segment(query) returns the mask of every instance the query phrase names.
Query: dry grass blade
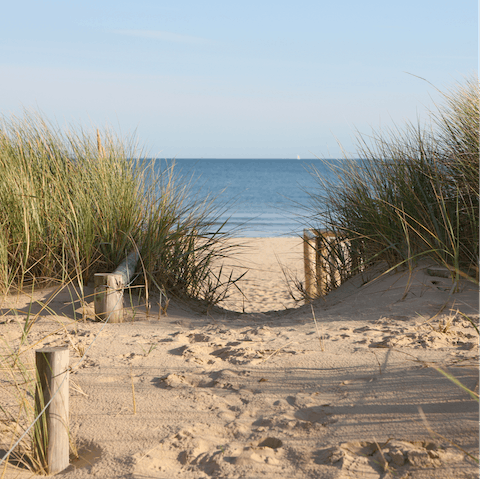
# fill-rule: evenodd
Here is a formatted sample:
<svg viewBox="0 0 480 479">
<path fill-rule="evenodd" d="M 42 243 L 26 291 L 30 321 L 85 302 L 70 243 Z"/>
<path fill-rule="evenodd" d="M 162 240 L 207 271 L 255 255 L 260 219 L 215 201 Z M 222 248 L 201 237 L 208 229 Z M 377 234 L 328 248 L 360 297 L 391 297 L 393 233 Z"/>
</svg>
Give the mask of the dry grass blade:
<svg viewBox="0 0 480 479">
<path fill-rule="evenodd" d="M 418 410 L 419 414 L 425 427 L 433 438 L 437 437 L 449 443 L 467 456 L 473 460 L 478 464 L 480 460 L 474 456 L 466 451 L 456 443 L 452 441 L 435 431 L 431 428 L 423 411 L 419 405 Z"/>
<path fill-rule="evenodd" d="M 438 367 L 434 367 L 437 371 L 451 381 L 470 395 L 475 401 L 479 402 L 479 395 L 465 386 L 457 379 L 451 374 L 443 370 L 442 368 Z"/>
<path fill-rule="evenodd" d="M 283 345 L 272 353 L 261 362 L 265 362 L 268 360 L 283 349 L 294 342 L 294 340 L 291 341 Z"/>
<path fill-rule="evenodd" d="M 319 340 L 321 351 L 324 352 L 325 350 L 323 338 L 321 334 L 320 333 L 317 321 L 315 315 L 314 308 L 313 310 L 313 305 L 311 305 L 313 319 L 315 324 L 317 335 L 317 336 Z"/>
<path fill-rule="evenodd" d="M 133 413 L 135 416 L 137 411 L 136 407 L 136 404 L 135 391 L 133 373 L 131 368 L 130 370 L 130 374 L 132 391 L 133 407 Z"/>
</svg>

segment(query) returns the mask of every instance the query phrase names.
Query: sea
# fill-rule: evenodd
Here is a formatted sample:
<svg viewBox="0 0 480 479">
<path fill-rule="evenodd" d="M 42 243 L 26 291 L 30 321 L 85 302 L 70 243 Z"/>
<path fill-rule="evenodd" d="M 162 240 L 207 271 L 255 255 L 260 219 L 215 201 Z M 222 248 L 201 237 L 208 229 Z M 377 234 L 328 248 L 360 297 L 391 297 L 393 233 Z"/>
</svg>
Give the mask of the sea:
<svg viewBox="0 0 480 479">
<path fill-rule="evenodd" d="M 334 181 L 334 177 L 328 165 L 337 164 L 342 160 L 258 159 L 209 159 L 201 158 L 167 160 L 167 164 L 175 161 L 174 170 L 184 181 L 189 182 L 191 190 L 202 197 L 209 196 L 213 201 L 219 215 L 215 221 L 214 229 L 224 223 L 222 230 L 231 232 L 238 237 L 291 237 L 300 235 L 305 227 L 322 227 L 315 221 L 311 195 L 320 196 L 325 192 L 317 177 Z"/>
</svg>

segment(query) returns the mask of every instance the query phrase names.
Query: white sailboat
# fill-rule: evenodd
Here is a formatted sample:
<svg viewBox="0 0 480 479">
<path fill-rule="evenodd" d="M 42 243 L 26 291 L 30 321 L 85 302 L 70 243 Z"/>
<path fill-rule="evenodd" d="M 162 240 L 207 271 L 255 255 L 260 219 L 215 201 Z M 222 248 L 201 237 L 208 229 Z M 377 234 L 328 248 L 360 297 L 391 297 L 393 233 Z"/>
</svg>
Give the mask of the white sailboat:
<svg viewBox="0 0 480 479">
<path fill-rule="evenodd" d="M 299 155 L 297 155 L 297 160 L 300 160 L 301 159 Z"/>
</svg>

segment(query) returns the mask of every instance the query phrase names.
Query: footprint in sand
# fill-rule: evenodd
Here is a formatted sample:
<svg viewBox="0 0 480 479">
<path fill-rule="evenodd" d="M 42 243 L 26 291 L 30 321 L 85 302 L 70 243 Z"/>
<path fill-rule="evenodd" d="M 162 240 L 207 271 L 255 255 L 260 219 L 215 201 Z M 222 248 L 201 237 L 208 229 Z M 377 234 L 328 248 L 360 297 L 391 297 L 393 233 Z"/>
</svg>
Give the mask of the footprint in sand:
<svg viewBox="0 0 480 479">
<path fill-rule="evenodd" d="M 294 417 L 302 421 L 314 424 L 319 424 L 323 426 L 327 426 L 331 424 L 335 423 L 339 420 L 332 417 L 332 408 L 328 406 L 317 406 L 300 409 L 294 413 Z"/>
<path fill-rule="evenodd" d="M 186 388 L 194 386 L 198 384 L 195 378 L 191 375 L 171 373 L 161 377 L 152 379 L 152 383 L 153 383 L 159 387 L 166 388 Z"/>
<path fill-rule="evenodd" d="M 274 332 L 272 329 L 264 325 L 262 326 L 247 330 L 240 334 L 244 334 L 244 340 L 249 341 L 262 341 L 265 337 L 278 336 L 279 333 Z"/>
<path fill-rule="evenodd" d="M 216 327 L 209 328 L 208 330 L 194 331 L 187 335 L 178 332 L 171 335 L 171 339 L 184 345 L 168 351 L 172 354 L 182 356 L 186 361 L 210 365 L 222 362 L 228 362 L 232 364 L 258 364 L 266 360 L 273 355 L 279 356 L 287 354 L 298 354 L 296 350 L 284 348 L 285 344 L 292 345 L 284 342 L 289 338 L 283 334 L 274 331 L 266 325 L 254 328 L 249 328 L 244 331 L 236 332 Z M 264 348 L 265 341 L 269 344 L 270 348 Z"/>
<path fill-rule="evenodd" d="M 158 446 L 143 453 L 139 453 L 133 456 L 135 461 L 134 472 L 134 477 L 150 477 L 154 478 L 177 477 L 179 471 L 195 471 L 202 477 L 216 475 L 223 477 L 231 477 L 235 469 L 234 463 L 236 458 L 242 455 L 245 448 L 244 444 L 235 441 L 231 434 L 224 426 L 217 425 L 198 424 L 181 430 L 177 433 L 162 440 Z"/>
<path fill-rule="evenodd" d="M 436 444 L 422 441 L 414 442 L 400 441 L 392 439 L 385 443 L 359 442 L 345 443 L 319 451 L 314 454 L 316 464 L 332 464 L 342 471 L 338 478 L 357 477 L 372 479 L 385 477 L 385 472 L 389 470 L 392 477 L 410 477 L 411 472 L 418 469 L 422 470 L 429 469 L 452 467 L 452 473 L 454 472 L 456 463 L 461 464 L 464 460 L 464 455 L 456 449 L 450 446 L 442 447 Z"/>
<path fill-rule="evenodd" d="M 159 387 L 166 388 L 186 388 L 184 387 L 214 388 L 237 391 L 241 389 L 242 385 L 239 381 L 242 378 L 240 374 L 227 369 L 227 370 L 214 371 L 207 376 L 203 377 L 197 374 L 179 373 L 172 373 L 156 378 L 151 381 Z"/>
<path fill-rule="evenodd" d="M 273 402 L 273 406 L 282 410 L 292 409 L 291 408 L 291 406 L 289 402 L 285 399 L 278 399 L 280 400 L 276 400 Z"/>
<path fill-rule="evenodd" d="M 199 364 L 215 364 L 222 361 L 240 365 L 247 364 L 258 364 L 267 359 L 274 354 L 278 356 L 289 354 L 297 354 L 297 351 L 290 349 L 256 349 L 253 347 L 245 347 L 243 342 L 234 341 L 225 343 L 209 343 L 195 344 L 170 351 L 174 354 L 181 354 L 187 361 Z"/>
<path fill-rule="evenodd" d="M 239 456 L 233 458 L 233 463 L 238 466 L 250 466 L 258 464 L 272 466 L 280 466 L 284 455 L 284 452 L 282 448 L 283 444 L 281 440 L 269 437 L 259 442 L 258 446 L 249 447 L 245 448 Z"/>
</svg>

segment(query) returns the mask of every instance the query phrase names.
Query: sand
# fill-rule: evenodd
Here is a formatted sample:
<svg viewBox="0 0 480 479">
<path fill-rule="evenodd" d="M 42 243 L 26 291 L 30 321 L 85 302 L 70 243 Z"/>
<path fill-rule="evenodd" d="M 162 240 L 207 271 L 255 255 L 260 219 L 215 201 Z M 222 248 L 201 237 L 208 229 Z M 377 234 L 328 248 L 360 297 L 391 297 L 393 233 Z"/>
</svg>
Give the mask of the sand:
<svg viewBox="0 0 480 479">
<path fill-rule="evenodd" d="M 240 284 L 241 290 L 233 288 L 227 299 L 220 303 L 223 308 L 240 312 L 261 312 L 291 308 L 298 306 L 298 302 L 293 298 L 291 293 L 300 298 L 292 283 L 292 279 L 298 278 L 303 281 L 303 242 L 301 237 L 248 238 L 231 241 L 239 245 L 238 251 L 222 263 L 226 271 L 234 270 L 245 274 Z"/>
<path fill-rule="evenodd" d="M 231 310 L 212 309 L 205 315 L 193 307 L 171 302 L 166 316 L 160 316 L 154 303 L 148 317 L 143 306 L 129 312 L 123 324 L 103 324 L 90 321 L 91 305 L 71 307 L 71 292 L 61 291 L 33 327 L 28 340 L 37 347 L 69 344 L 71 357 L 70 430 L 80 456 L 59 477 L 150 478 L 433 478 L 478 478 L 478 466 L 466 453 L 478 456 L 479 419 L 478 402 L 434 368 L 447 370 L 468 388 L 478 393 L 478 334 L 462 313 L 478 324 L 478 286 L 462 281 L 458 292 L 450 294 L 451 280 L 427 274 L 426 264 L 420 264 L 410 276 L 407 271 L 392 273 L 372 282 L 377 273 L 373 270 L 353 279 L 334 292 L 307 305 L 293 305 L 278 260 L 301 278 L 302 258 L 301 241 L 295 238 L 271 239 L 245 239 L 254 249 L 240 260 L 252 266 L 244 286 L 245 297 L 235 294 L 223 304 Z M 21 296 L 3 300 L 0 333 L 12 346 L 19 342 L 29 299 Z M 5 477 L 32 477 L 27 471 L 10 466 Z M 1 431 L 0 450 L 8 443 L 8 428 Z M 0 389 L 0 402 L 6 408 L 6 388 Z M 50 291 L 35 293 L 44 301 Z M 81 362 L 81 355 L 90 344 L 86 357 Z"/>
</svg>

